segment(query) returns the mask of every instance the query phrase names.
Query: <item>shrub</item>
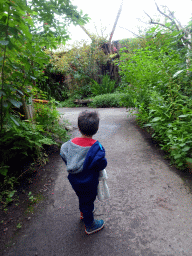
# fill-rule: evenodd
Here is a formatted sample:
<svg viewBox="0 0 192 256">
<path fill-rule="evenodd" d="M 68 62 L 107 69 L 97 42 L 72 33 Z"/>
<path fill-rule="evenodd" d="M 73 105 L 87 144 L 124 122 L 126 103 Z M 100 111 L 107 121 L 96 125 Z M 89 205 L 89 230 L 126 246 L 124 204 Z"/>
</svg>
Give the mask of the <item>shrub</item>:
<svg viewBox="0 0 192 256">
<path fill-rule="evenodd" d="M 24 166 L 26 162 L 31 162 L 38 159 L 41 160 L 44 151 L 45 145 L 52 145 L 57 144 L 59 146 L 58 139 L 64 141 L 68 139 L 67 132 L 63 124 L 59 124 L 59 114 L 54 103 L 50 102 L 49 104 L 45 105 L 38 103 L 34 103 L 35 112 L 34 121 L 28 120 L 23 121 L 19 118 L 15 116 L 16 123 L 11 120 L 7 120 L 7 124 L 5 129 L 1 131 L 0 136 L 1 136 L 0 145 L 0 175 L 5 177 L 11 173 L 13 176 L 17 176 L 16 170 L 22 173 L 22 166 Z"/>
<path fill-rule="evenodd" d="M 0 174 L 4 176 L 10 175 L 9 171 L 15 176 L 17 175 L 16 171 L 18 172 L 22 166 L 27 161 L 31 161 L 42 156 L 41 154 L 41 150 L 43 147 L 43 145 L 48 145 L 55 144 L 55 142 L 49 138 L 48 138 L 43 135 L 44 131 L 42 126 L 31 123 L 32 122 L 21 121 L 18 119 L 17 121 L 19 126 L 12 122 L 11 127 L 1 133 L 2 138 L 0 144 Z"/>
<path fill-rule="evenodd" d="M 102 83 L 100 84 L 93 80 L 92 79 L 91 91 L 94 96 L 110 93 L 113 93 L 115 91 L 115 87 L 116 83 L 113 79 L 112 81 L 108 75 L 104 75 L 102 79 Z"/>
<path fill-rule="evenodd" d="M 105 38 L 99 37 L 92 35 L 92 43 L 88 44 L 85 42 L 75 43 L 70 50 L 65 49 L 64 51 L 60 52 L 55 52 L 53 55 L 50 51 L 51 61 L 45 73 L 49 78 L 43 85 L 42 89 L 46 90 L 47 87 L 53 88 L 52 83 L 55 82 L 54 89 L 52 92 L 57 91 L 62 94 L 64 87 L 67 88 L 67 94 L 73 94 L 74 91 L 78 91 L 78 94 L 82 95 L 82 98 L 91 96 L 89 95 L 89 82 L 93 79 L 98 81 L 98 74 L 100 71 L 102 65 L 106 65 L 110 55 L 105 55 L 104 51 L 102 50 L 101 45 L 106 42 Z M 66 93 L 62 99 L 66 99 Z M 51 96 L 55 97 L 55 93 Z M 61 101 L 61 98 L 57 99 Z M 58 82 L 58 85 L 55 83 Z"/>
<path fill-rule="evenodd" d="M 116 107 L 120 107 L 122 106 L 121 101 L 123 96 L 124 98 L 124 94 L 116 93 L 112 94 L 107 94 L 99 95 L 93 98 L 92 104 L 91 102 L 89 105 L 91 107 L 99 108 Z"/>
<path fill-rule="evenodd" d="M 180 47 L 180 37 L 177 31 L 170 33 L 162 33 L 158 32 L 155 37 L 151 37 L 151 41 L 146 41 L 146 47 L 134 50 L 133 55 L 126 52 L 121 52 L 120 63 L 121 81 L 124 86 L 120 86 L 119 91 L 128 93 L 128 102 L 123 101 L 126 106 L 132 104 L 138 109 L 137 118 L 139 125 L 147 127 L 152 132 L 152 136 L 158 141 L 162 149 L 166 151 L 172 163 L 176 165 L 179 169 L 186 169 L 186 162 L 192 163 L 192 139 L 191 141 L 192 125 L 191 120 L 192 114 L 191 109 L 192 105 L 191 96 L 191 67 L 187 71 L 186 60 L 187 47 Z"/>
<path fill-rule="evenodd" d="M 120 105 L 123 107 L 130 108 L 135 107 L 134 99 L 132 94 L 131 92 L 133 91 L 131 91 L 124 93 L 120 93 L 121 97 L 120 95 Z"/>
<path fill-rule="evenodd" d="M 59 119 L 60 117 L 59 113 L 56 108 L 55 101 L 53 100 L 48 103 L 49 104 L 35 103 L 34 105 L 35 111 L 35 115 L 34 119 L 36 122 L 38 124 L 42 126 L 45 132 L 46 137 L 50 138 L 51 139 L 56 139 L 65 140 L 68 136 L 67 137 L 67 132 L 64 127 L 64 126 L 59 123 Z"/>
<path fill-rule="evenodd" d="M 74 103 L 74 99 L 73 98 L 69 98 L 71 99 L 68 99 L 62 102 L 60 102 L 59 107 L 66 107 L 71 108 L 76 107 L 78 106 Z"/>
</svg>

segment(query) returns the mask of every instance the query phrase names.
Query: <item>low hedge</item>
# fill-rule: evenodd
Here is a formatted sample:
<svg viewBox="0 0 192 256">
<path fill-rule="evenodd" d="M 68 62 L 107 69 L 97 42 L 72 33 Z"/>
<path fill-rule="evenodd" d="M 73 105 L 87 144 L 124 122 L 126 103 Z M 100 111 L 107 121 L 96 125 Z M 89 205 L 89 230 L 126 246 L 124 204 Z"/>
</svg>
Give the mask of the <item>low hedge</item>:
<svg viewBox="0 0 192 256">
<path fill-rule="evenodd" d="M 133 100 L 131 96 L 127 93 L 111 93 L 113 94 L 108 93 L 110 94 L 105 94 L 96 96 L 91 98 L 92 100 L 92 102 L 88 103 L 88 107 L 99 108 L 120 107 L 135 107 L 133 103 Z M 74 98 L 71 98 L 63 102 L 60 102 L 60 103 L 58 107 L 78 107 L 82 106 L 81 104 L 77 104 L 74 102 Z"/>
<path fill-rule="evenodd" d="M 92 97 L 93 101 L 89 104 L 90 107 L 99 108 L 116 107 L 124 107 L 122 101 L 126 96 L 126 94 L 122 93 L 114 93 L 112 94 L 107 94 L 99 95 L 93 98 Z"/>
</svg>

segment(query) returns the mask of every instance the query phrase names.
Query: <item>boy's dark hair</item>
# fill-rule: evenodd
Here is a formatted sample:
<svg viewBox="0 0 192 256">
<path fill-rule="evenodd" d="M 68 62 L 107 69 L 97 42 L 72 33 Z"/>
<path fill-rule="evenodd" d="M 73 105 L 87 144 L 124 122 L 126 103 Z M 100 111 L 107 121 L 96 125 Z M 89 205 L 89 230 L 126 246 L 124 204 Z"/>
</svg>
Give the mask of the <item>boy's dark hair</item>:
<svg viewBox="0 0 192 256">
<path fill-rule="evenodd" d="M 78 117 L 78 125 L 79 129 L 82 134 L 87 136 L 91 136 L 97 133 L 99 126 L 99 117 L 98 112 L 94 111 L 85 110 L 80 113 Z"/>
</svg>

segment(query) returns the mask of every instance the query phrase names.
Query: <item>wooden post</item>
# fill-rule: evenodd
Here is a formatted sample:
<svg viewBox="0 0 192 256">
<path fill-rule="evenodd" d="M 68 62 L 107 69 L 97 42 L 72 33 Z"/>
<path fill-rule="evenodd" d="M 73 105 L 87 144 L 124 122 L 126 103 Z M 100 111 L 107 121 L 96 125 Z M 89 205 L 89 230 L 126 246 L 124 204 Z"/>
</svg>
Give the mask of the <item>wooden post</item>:
<svg viewBox="0 0 192 256">
<path fill-rule="evenodd" d="M 32 95 L 31 95 L 27 98 L 24 96 L 22 99 L 24 112 L 25 114 L 25 119 L 33 119 L 34 114 L 33 103 L 32 99 Z M 26 87 L 30 90 L 33 88 L 30 86 Z"/>
<path fill-rule="evenodd" d="M 114 32 L 119 18 L 122 10 L 123 0 L 122 0 L 119 10 L 117 14 L 117 16 L 113 27 L 112 31 L 110 35 L 109 42 L 109 48 L 111 54 L 111 43 Z"/>
</svg>

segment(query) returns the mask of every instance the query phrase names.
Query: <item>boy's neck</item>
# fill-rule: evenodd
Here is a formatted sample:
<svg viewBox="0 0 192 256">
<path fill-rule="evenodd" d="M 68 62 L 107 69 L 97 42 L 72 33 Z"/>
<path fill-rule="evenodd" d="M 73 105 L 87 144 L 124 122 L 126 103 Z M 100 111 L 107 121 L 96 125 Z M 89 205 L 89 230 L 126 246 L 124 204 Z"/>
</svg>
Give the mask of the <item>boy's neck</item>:
<svg viewBox="0 0 192 256">
<path fill-rule="evenodd" d="M 84 138 L 88 138 L 92 139 L 92 136 L 87 136 L 82 134 L 81 137 Z"/>
</svg>

